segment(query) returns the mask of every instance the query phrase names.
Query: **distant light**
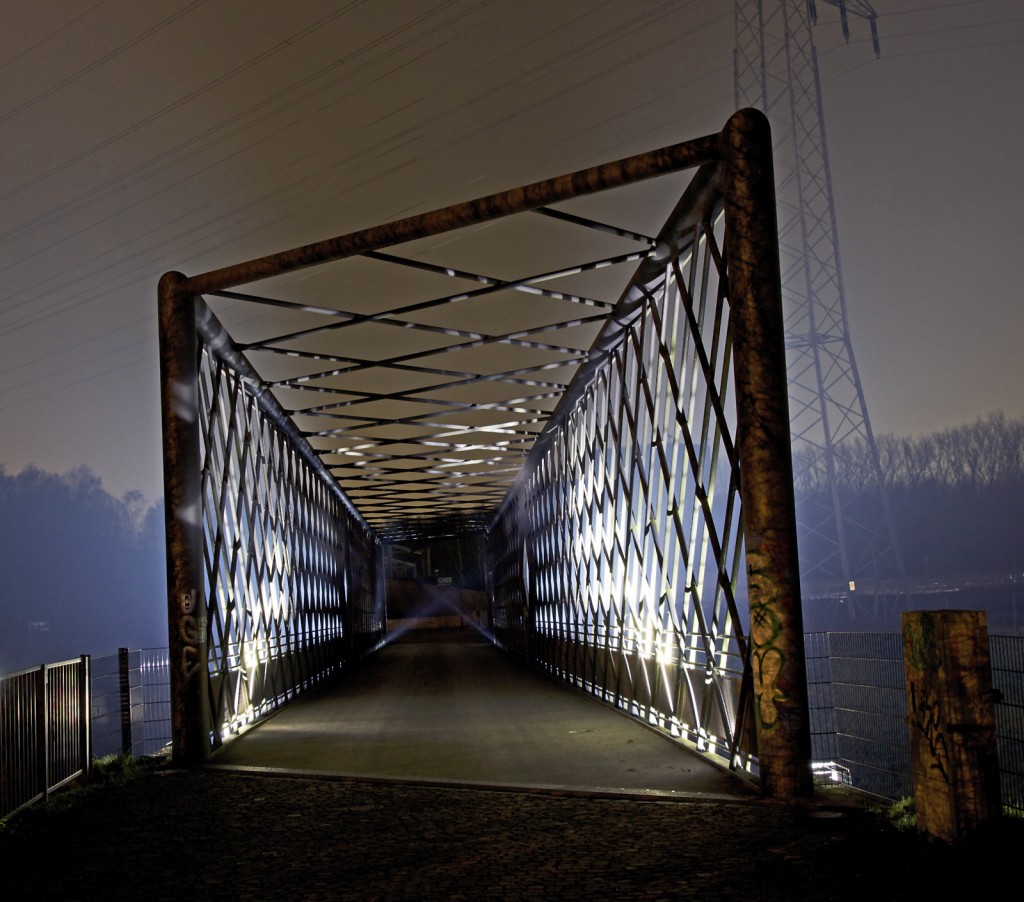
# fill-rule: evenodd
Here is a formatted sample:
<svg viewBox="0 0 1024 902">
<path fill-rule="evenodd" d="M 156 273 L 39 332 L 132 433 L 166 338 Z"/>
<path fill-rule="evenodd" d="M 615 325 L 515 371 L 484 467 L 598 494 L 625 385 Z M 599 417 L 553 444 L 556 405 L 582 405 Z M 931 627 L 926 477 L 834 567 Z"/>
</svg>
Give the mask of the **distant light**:
<svg viewBox="0 0 1024 902">
<path fill-rule="evenodd" d="M 856 585 L 854 580 L 849 581 L 849 587 L 850 591 L 855 591 L 856 589 Z"/>
<path fill-rule="evenodd" d="M 816 783 L 833 783 L 847 786 L 852 785 L 852 777 L 849 768 L 834 761 L 813 761 L 812 766 L 813 777 Z"/>
</svg>

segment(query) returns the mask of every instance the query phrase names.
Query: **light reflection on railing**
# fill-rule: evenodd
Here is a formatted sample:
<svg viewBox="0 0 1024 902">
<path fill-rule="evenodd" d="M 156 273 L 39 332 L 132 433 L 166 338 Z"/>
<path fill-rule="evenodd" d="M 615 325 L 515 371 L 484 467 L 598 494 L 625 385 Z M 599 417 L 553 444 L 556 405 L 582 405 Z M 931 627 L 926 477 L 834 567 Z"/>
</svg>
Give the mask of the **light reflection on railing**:
<svg viewBox="0 0 1024 902">
<path fill-rule="evenodd" d="M 87 655 L 80 658 L 21 671 L 0 678 L 0 818 L 47 796 L 52 791 L 88 772 L 91 763 L 90 742 L 90 719 L 82 714 L 88 709 L 90 661 Z"/>
<path fill-rule="evenodd" d="M 0 676 L 0 818 L 36 801 L 84 772 L 80 746 L 87 728 L 94 759 L 125 750 L 120 710 L 127 700 L 131 713 L 131 754 L 152 755 L 166 748 L 170 740 L 169 682 L 167 648 L 128 650 L 128 698 L 124 697 L 119 681 L 119 654 L 77 659 Z M 830 663 L 832 639 L 840 637 L 844 647 L 852 642 L 861 645 L 874 634 L 836 634 L 814 633 L 806 635 L 816 778 L 820 781 L 849 784 L 874 794 L 894 799 L 909 792 L 910 774 L 904 749 L 908 741 L 901 716 L 895 728 L 879 735 L 863 737 L 884 753 L 866 772 L 860 762 L 846 758 L 837 742 L 837 724 Z M 993 682 L 999 692 L 996 709 L 1003 805 L 1015 811 L 1024 809 L 1024 636 L 992 636 L 990 640 Z M 656 713 L 652 724 L 677 737 L 694 736 L 696 745 L 714 753 L 724 740 L 700 725 Z M 581 672 L 560 671 L 556 674 L 615 705 L 617 693 Z M 82 720 L 81 668 L 89 670 L 91 722 Z M 861 655 L 858 668 L 863 683 L 871 683 L 874 657 Z M 50 716 L 40 721 L 40 686 L 45 685 L 54 700 L 46 705 Z M 589 641 L 610 642 L 617 629 L 593 629 Z M 706 670 L 683 667 L 681 678 L 704 681 L 708 676 Z M 660 679 L 668 685 L 669 669 L 676 661 L 659 661 Z M 891 773 L 890 783 L 871 782 L 871 774 L 880 769 Z M 859 722 L 878 723 L 884 712 L 863 710 L 874 717 Z M 48 750 L 49 759 L 44 768 L 42 749 Z M 41 744 L 39 738 L 44 730 L 48 740 Z"/>
</svg>

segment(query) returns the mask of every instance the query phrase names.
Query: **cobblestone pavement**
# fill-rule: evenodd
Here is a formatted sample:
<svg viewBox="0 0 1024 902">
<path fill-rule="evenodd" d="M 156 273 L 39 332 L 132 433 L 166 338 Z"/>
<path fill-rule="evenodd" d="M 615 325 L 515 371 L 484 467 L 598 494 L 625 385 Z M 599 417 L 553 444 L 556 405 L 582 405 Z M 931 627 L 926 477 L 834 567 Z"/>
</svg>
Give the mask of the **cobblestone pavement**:
<svg viewBox="0 0 1024 902">
<path fill-rule="evenodd" d="M 73 793 L 55 810 L 26 812 L 0 833 L 3 899 L 296 900 L 622 899 L 867 900 L 945 898 L 998 885 L 1018 868 L 1010 848 L 1020 848 L 1020 832 L 960 850 L 943 849 L 912 834 L 895 832 L 879 813 L 822 795 L 810 806 L 788 806 L 759 799 L 663 801 L 569 792 L 508 791 L 388 782 L 245 774 L 222 769 L 183 771 L 163 766 L 127 782 Z"/>
</svg>

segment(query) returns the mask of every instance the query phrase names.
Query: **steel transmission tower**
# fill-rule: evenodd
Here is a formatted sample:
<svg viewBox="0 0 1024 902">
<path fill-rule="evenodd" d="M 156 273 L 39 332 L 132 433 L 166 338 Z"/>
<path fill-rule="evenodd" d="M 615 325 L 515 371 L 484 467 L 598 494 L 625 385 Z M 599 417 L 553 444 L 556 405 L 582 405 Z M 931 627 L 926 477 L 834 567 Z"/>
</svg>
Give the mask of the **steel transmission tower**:
<svg viewBox="0 0 1024 902">
<path fill-rule="evenodd" d="M 903 571 L 883 483 L 877 447 L 871 428 L 849 334 L 825 133 L 818 65 L 812 30 L 817 16 L 813 0 L 735 0 L 736 44 L 734 63 L 737 107 L 754 106 L 766 112 L 772 124 L 775 156 L 782 281 L 785 309 L 791 413 L 803 577 L 811 590 L 841 581 L 852 591 L 858 578 L 901 576 Z M 867 19 L 877 55 L 876 13 L 868 3 L 857 0 L 823 0 L 840 9 L 844 36 L 848 37 L 850 14 Z M 849 485 L 850 465 L 838 466 L 844 461 L 868 461 L 869 471 Z"/>
</svg>

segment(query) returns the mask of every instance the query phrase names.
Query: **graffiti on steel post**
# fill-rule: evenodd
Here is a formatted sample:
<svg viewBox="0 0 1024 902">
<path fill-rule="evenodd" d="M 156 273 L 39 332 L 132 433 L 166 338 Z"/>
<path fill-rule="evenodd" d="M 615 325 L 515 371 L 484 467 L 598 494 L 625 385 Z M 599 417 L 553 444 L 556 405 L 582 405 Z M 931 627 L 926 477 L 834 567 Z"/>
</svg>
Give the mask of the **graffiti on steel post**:
<svg viewBox="0 0 1024 902">
<path fill-rule="evenodd" d="M 776 646 L 780 631 L 780 623 L 774 605 L 776 594 L 769 579 L 765 577 L 757 566 L 749 566 L 748 579 L 750 603 L 751 660 L 757 711 L 761 724 L 766 727 L 772 727 L 778 722 L 780 715 L 777 703 L 785 699 L 785 692 L 778 686 L 778 679 L 786 660 L 784 651 Z M 762 555 L 750 555 L 753 560 L 758 561 Z"/>
<path fill-rule="evenodd" d="M 202 634 L 202 625 L 196 615 L 197 609 L 197 598 L 195 589 L 179 594 L 179 613 L 178 626 L 179 636 L 185 643 L 182 649 L 181 666 L 182 674 L 187 682 L 198 672 L 201 664 L 198 648 L 201 642 Z"/>
</svg>

